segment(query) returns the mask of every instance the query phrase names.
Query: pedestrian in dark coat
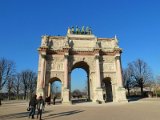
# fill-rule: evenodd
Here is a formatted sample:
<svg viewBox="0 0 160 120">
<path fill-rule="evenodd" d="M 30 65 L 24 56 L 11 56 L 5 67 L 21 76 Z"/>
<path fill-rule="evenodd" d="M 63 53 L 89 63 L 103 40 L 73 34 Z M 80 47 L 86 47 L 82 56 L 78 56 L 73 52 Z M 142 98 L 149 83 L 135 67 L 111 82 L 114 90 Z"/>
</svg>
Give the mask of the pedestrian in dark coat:
<svg viewBox="0 0 160 120">
<path fill-rule="evenodd" d="M 37 98 L 36 100 L 37 95 L 34 95 L 31 99 L 29 103 L 30 112 L 29 115 L 29 119 L 31 115 L 33 120 L 34 119 L 35 111 L 37 103 Z"/>
<path fill-rule="evenodd" d="M 42 113 L 44 109 L 45 105 L 45 101 L 43 99 L 41 95 L 38 100 L 37 107 L 38 111 L 37 116 L 37 120 L 39 117 L 39 120 L 43 120 L 41 119 L 42 117 Z"/>
</svg>

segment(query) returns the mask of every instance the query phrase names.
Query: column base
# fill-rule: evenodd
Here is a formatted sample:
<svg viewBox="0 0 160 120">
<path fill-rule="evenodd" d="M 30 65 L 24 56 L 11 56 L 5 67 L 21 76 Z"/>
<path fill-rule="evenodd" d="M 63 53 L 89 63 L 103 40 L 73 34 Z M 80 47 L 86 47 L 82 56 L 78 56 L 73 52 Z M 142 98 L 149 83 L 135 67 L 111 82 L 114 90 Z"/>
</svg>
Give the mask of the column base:
<svg viewBox="0 0 160 120">
<path fill-rule="evenodd" d="M 36 97 L 43 96 L 41 97 L 45 98 L 45 89 L 43 88 L 38 88 L 37 91 L 36 95 L 38 96 Z"/>
<path fill-rule="evenodd" d="M 95 92 L 96 94 L 94 97 L 94 98 L 93 102 L 95 102 L 99 104 L 105 103 L 103 99 L 103 89 L 101 88 L 96 88 Z"/>
<path fill-rule="evenodd" d="M 66 89 L 63 90 L 62 103 L 63 104 L 71 104 L 71 102 L 69 100 L 69 89 L 64 88 Z"/>
<path fill-rule="evenodd" d="M 120 86 L 117 90 L 117 97 L 116 95 L 117 100 L 116 98 L 117 102 L 121 102 L 125 103 L 126 102 L 127 104 L 128 101 L 126 97 L 126 93 L 125 88 L 121 87 Z"/>
</svg>

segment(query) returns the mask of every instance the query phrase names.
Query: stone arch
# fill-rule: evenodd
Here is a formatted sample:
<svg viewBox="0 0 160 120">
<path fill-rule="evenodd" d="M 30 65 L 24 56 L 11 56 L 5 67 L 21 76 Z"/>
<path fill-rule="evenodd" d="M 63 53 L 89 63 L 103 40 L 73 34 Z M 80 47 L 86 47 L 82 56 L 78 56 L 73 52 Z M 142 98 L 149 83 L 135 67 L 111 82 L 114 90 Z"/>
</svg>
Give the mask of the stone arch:
<svg viewBox="0 0 160 120">
<path fill-rule="evenodd" d="M 112 102 L 113 100 L 113 96 L 112 83 L 111 77 L 107 77 L 102 80 L 103 86 L 103 97 L 106 103 L 107 102 Z"/>
<path fill-rule="evenodd" d="M 90 84 L 89 79 L 90 75 L 89 77 L 90 68 L 87 62 L 83 61 L 78 61 L 74 63 L 71 68 L 70 73 L 75 69 L 77 68 L 81 68 L 82 69 L 86 72 L 87 76 L 87 86 L 88 90 L 87 93 L 88 91 L 88 96 L 87 100 L 90 100 Z M 69 87 L 71 91 L 71 80 L 70 78 L 69 80 Z M 71 78 L 71 74 L 70 77 Z M 70 95 L 71 95 L 71 94 L 70 93 Z M 70 97 L 71 99 L 71 96 Z"/>
<path fill-rule="evenodd" d="M 53 90 L 52 86 L 52 82 L 53 83 L 57 81 L 61 83 L 62 84 L 62 79 L 61 81 L 61 79 L 57 77 L 52 77 L 54 78 L 50 78 L 48 81 L 48 94 L 47 92 L 48 97 L 49 97 L 53 98 L 54 96 L 52 94 L 52 88 Z M 60 94 L 58 97 L 61 99 L 61 94 L 62 92 Z M 61 86 L 60 90 L 61 88 L 61 92 L 62 91 L 62 85 Z M 57 90 L 54 92 L 57 93 Z M 56 89 L 58 89 L 57 87 Z"/>
<path fill-rule="evenodd" d="M 87 73 L 88 75 L 89 71 L 89 64 L 88 66 L 87 62 L 83 61 L 76 61 L 78 62 L 74 63 L 71 69 L 71 71 L 76 68 L 80 68 L 84 69 Z"/>
<path fill-rule="evenodd" d="M 52 82 L 57 81 L 62 82 L 60 78 L 56 77 L 52 77 L 54 78 L 49 79 L 49 83 L 54 83 Z"/>
</svg>

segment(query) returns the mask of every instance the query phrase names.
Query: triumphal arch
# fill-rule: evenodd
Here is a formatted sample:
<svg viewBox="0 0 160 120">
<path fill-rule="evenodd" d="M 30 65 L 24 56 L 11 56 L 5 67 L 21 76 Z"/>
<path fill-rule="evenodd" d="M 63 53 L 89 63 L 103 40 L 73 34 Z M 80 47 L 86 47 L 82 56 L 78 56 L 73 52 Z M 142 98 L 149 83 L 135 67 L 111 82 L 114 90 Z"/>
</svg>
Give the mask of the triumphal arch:
<svg viewBox="0 0 160 120">
<path fill-rule="evenodd" d="M 76 68 L 80 68 L 84 69 L 87 73 L 88 83 L 88 99 L 93 102 L 100 101 L 108 101 L 119 102 L 126 101 L 125 89 L 124 89 L 122 80 L 121 57 L 122 49 L 118 45 L 118 41 L 116 37 L 110 38 L 99 38 L 94 35 L 88 26 L 85 30 L 83 26 L 82 29 L 72 27 L 68 29 L 66 36 L 50 36 L 46 35 L 42 36 L 41 46 L 38 48 L 39 54 L 38 76 L 37 85 L 37 95 L 48 96 L 50 96 L 51 92 L 51 84 L 53 81 L 58 79 L 62 84 L 61 93 L 62 99 L 62 103 L 70 103 L 71 97 L 70 91 L 71 85 L 71 74 L 72 70 Z"/>
</svg>

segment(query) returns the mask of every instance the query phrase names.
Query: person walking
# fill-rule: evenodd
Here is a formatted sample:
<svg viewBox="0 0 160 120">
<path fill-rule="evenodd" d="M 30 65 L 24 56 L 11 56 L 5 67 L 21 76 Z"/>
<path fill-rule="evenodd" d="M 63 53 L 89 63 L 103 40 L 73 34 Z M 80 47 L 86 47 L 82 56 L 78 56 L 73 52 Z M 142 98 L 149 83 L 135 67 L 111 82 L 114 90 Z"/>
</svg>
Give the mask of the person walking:
<svg viewBox="0 0 160 120">
<path fill-rule="evenodd" d="M 45 105 L 45 101 L 43 99 L 41 95 L 38 100 L 37 107 L 38 111 L 37 116 L 37 120 L 39 117 L 39 120 L 42 120 L 42 113 L 44 109 Z"/>
<path fill-rule="evenodd" d="M 29 102 L 29 106 L 30 110 L 29 117 L 29 119 L 31 115 L 33 120 L 34 119 L 35 111 L 37 103 L 37 98 L 36 100 L 37 95 L 33 95 L 33 96 Z"/>
<path fill-rule="evenodd" d="M 55 95 L 53 99 L 53 105 L 55 105 L 57 96 Z"/>
</svg>

